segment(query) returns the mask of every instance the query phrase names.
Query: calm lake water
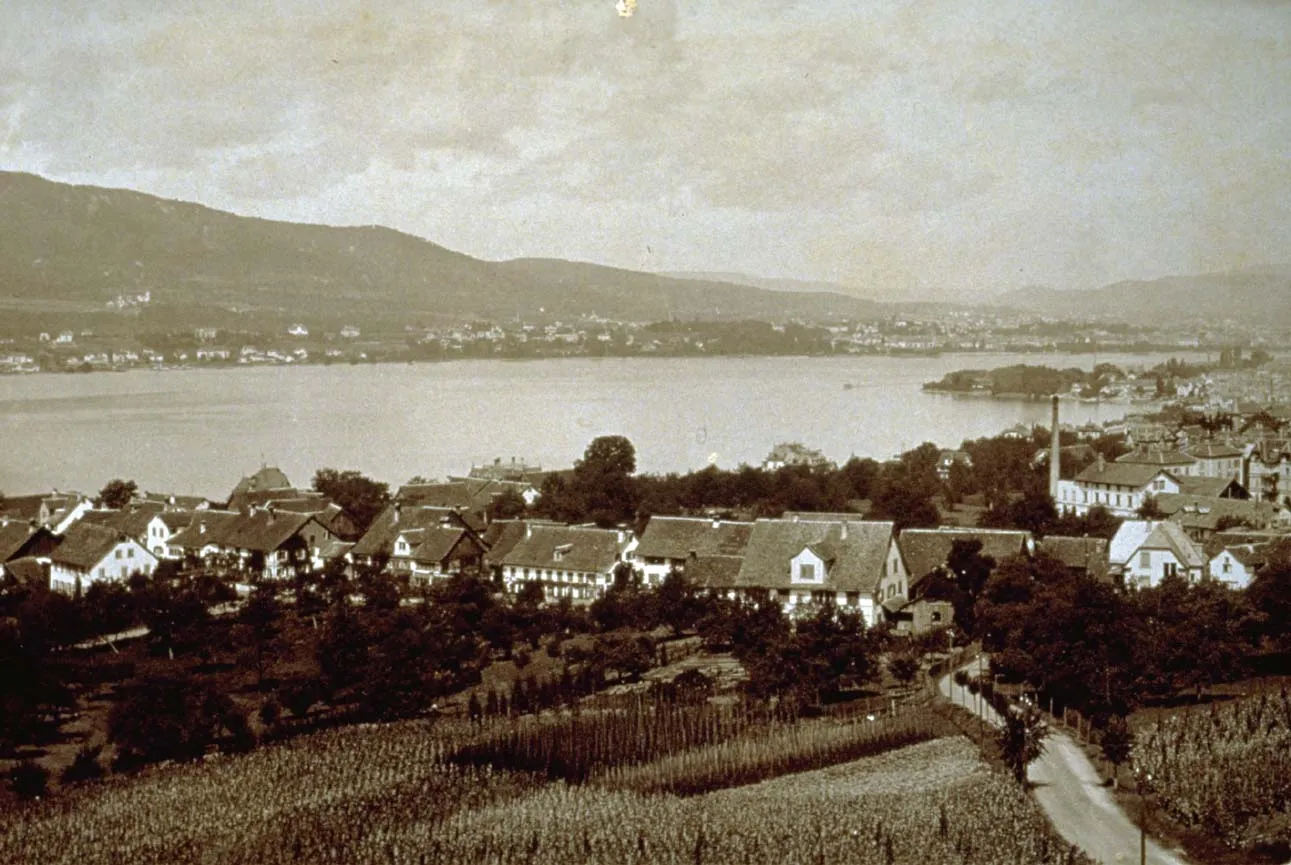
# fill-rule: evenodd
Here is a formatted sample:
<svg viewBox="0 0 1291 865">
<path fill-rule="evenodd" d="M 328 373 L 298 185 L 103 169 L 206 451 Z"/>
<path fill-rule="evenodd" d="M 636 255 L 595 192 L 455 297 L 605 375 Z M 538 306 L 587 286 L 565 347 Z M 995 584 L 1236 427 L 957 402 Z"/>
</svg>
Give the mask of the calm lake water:
<svg viewBox="0 0 1291 865">
<path fill-rule="evenodd" d="M 548 467 L 571 465 L 596 435 L 624 434 L 636 445 L 640 470 L 658 472 L 759 463 L 777 441 L 800 441 L 841 462 L 853 455 L 885 458 L 927 440 L 952 447 L 964 439 L 994 434 L 1017 423 L 1048 423 L 1048 404 L 924 394 L 920 385 L 955 369 L 1025 363 L 1091 368 L 1098 361 L 1138 367 L 1167 357 L 1102 354 L 1074 356 L 947 355 L 932 357 L 577 359 L 524 362 L 478 361 L 407 365 L 314 366 L 0 376 L 0 491 L 16 494 L 59 488 L 94 492 L 113 476 L 135 479 L 143 489 L 225 497 L 239 478 L 266 463 L 279 465 L 298 485 L 307 485 L 319 467 L 353 468 L 396 485 L 415 475 L 442 476 L 497 457 L 529 459 Z M 1127 405 L 1064 402 L 1064 422 L 1119 419 Z"/>
</svg>

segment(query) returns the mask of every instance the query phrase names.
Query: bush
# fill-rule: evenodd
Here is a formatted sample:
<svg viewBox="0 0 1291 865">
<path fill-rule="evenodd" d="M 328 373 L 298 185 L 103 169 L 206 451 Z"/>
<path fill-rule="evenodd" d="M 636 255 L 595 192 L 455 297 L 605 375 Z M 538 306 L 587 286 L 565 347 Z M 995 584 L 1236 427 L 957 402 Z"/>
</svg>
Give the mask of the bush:
<svg viewBox="0 0 1291 865">
<path fill-rule="evenodd" d="M 274 727 L 281 719 L 283 709 L 281 704 L 276 697 L 270 696 L 262 705 L 258 712 L 261 723 L 268 727 Z"/>
<path fill-rule="evenodd" d="M 279 690 L 279 701 L 297 718 L 304 718 L 312 706 L 322 698 L 322 690 L 318 682 L 312 679 L 298 677 L 287 681 Z"/>
<path fill-rule="evenodd" d="M 81 747 L 77 752 L 73 761 L 63 772 L 60 777 L 61 783 L 67 785 L 100 778 L 105 774 L 105 770 L 99 759 L 103 748 L 102 744 L 92 747 L 87 745 Z"/>
<path fill-rule="evenodd" d="M 514 663 L 517 670 L 523 670 L 532 662 L 532 656 L 530 650 L 526 647 L 522 647 L 514 653 Z"/>
<path fill-rule="evenodd" d="M 48 770 L 31 760 L 24 760 L 10 770 L 9 777 L 11 789 L 21 799 L 28 800 L 38 798 L 46 793 L 50 774 Z"/>
</svg>

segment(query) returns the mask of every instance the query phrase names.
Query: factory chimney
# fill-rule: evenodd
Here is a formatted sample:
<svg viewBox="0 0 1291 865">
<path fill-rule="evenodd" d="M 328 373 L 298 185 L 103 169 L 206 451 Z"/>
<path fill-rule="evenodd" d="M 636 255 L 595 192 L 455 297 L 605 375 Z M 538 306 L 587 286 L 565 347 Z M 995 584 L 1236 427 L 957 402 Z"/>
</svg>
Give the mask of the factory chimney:
<svg viewBox="0 0 1291 865">
<path fill-rule="evenodd" d="M 1060 442 L 1059 419 L 1059 396 L 1055 393 L 1051 399 L 1051 437 L 1049 467 L 1049 495 L 1056 505 L 1058 498 L 1058 491 L 1060 476 Z"/>
</svg>

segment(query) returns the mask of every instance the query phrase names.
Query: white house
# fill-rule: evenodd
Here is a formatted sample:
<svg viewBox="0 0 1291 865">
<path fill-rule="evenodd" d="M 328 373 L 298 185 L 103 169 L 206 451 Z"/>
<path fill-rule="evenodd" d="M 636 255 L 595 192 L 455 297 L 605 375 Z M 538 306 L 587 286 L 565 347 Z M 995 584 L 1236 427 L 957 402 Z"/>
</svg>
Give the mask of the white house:
<svg viewBox="0 0 1291 865">
<path fill-rule="evenodd" d="M 528 582 L 540 583 L 548 600 L 567 598 L 579 603 L 589 603 L 602 595 L 612 585 L 616 566 L 629 558 L 637 542 L 630 533 L 619 530 L 545 524 L 526 521 L 511 524 L 518 527 L 514 543 L 505 555 L 490 559 L 491 565 L 499 569 L 508 592 L 518 593 Z"/>
<path fill-rule="evenodd" d="M 135 540 L 125 537 L 116 530 L 86 522 L 78 522 L 69 527 L 57 546 L 49 555 L 51 590 L 76 595 L 95 582 L 114 581 L 123 582 L 136 574 L 151 575 L 157 566 L 157 558 Z"/>
<path fill-rule="evenodd" d="M 1059 481 L 1055 505 L 1060 512 L 1082 516 L 1099 505 L 1116 516 L 1133 518 L 1147 497 L 1168 493 L 1180 493 L 1180 479 L 1170 471 L 1157 465 L 1136 463 L 1107 463 L 1100 459 L 1072 479 Z"/>
<path fill-rule="evenodd" d="M 1264 552 L 1262 547 L 1254 545 L 1238 545 L 1223 548 L 1210 559 L 1208 565 L 1208 575 L 1210 579 L 1224 584 L 1234 589 L 1245 589 L 1252 581 L 1258 568 L 1264 561 Z"/>
<path fill-rule="evenodd" d="M 170 547 L 170 540 L 193 523 L 194 514 L 190 511 L 164 511 L 153 515 L 146 528 L 146 547 L 160 559 L 177 559 L 182 557 Z"/>
<path fill-rule="evenodd" d="M 762 520 L 755 521 L 736 580 L 736 590 L 743 595 L 773 597 L 791 612 L 822 603 L 831 603 L 839 609 L 860 613 L 869 628 L 880 620 L 879 609 L 889 591 L 895 597 L 908 591 L 909 576 L 895 538 L 894 523 L 858 520 Z"/>
<path fill-rule="evenodd" d="M 1171 521 L 1125 520 L 1109 544 L 1109 563 L 1113 573 L 1119 573 L 1127 587 L 1145 588 L 1157 585 L 1168 576 L 1179 576 L 1191 583 L 1201 579 L 1207 565 L 1207 558 L 1189 539 L 1181 526 Z"/>
</svg>

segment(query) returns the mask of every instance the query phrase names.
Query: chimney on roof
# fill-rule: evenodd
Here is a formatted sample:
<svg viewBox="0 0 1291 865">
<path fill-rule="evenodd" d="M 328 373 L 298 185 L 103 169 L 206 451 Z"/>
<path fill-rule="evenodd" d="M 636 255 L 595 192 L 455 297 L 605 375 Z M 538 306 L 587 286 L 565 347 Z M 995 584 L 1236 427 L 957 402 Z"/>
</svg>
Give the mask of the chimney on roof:
<svg viewBox="0 0 1291 865">
<path fill-rule="evenodd" d="M 1097 471 L 1101 473 L 1106 470 L 1106 461 L 1104 456 L 1100 451 L 1097 455 L 1096 461 Z"/>
<path fill-rule="evenodd" d="M 525 522 L 525 538 L 528 539 L 532 537 L 532 524 L 528 522 Z"/>
<path fill-rule="evenodd" d="M 207 525 L 204 521 L 199 524 L 199 534 L 205 534 L 207 530 Z"/>
<path fill-rule="evenodd" d="M 393 523 L 397 524 L 399 522 L 401 514 L 401 505 L 399 502 L 395 502 L 393 509 L 393 515 L 392 519 Z"/>
<path fill-rule="evenodd" d="M 1051 437 L 1049 475 L 1049 495 L 1055 503 L 1058 499 L 1058 492 L 1060 476 L 1060 458 L 1059 399 L 1058 395 L 1054 394 L 1051 399 Z"/>
<path fill-rule="evenodd" d="M 713 517 L 711 521 L 711 528 L 715 530 L 719 528 L 721 522 L 719 517 Z"/>
<path fill-rule="evenodd" d="M 844 520 L 841 524 L 840 535 L 840 540 L 846 540 L 848 536 L 848 521 Z"/>
</svg>

